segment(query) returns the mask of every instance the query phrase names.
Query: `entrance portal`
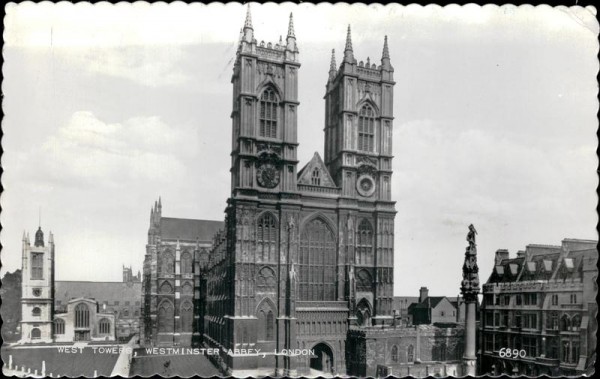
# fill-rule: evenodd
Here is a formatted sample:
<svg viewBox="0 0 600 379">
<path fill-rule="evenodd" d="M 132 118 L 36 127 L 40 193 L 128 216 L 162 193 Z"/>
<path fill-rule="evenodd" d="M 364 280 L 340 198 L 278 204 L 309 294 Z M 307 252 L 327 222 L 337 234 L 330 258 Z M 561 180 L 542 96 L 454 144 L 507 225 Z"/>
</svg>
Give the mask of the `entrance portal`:
<svg viewBox="0 0 600 379">
<path fill-rule="evenodd" d="M 310 360 L 310 368 L 316 370 L 321 371 L 328 374 L 332 373 L 332 369 L 334 368 L 334 358 L 333 353 L 330 347 L 323 343 L 319 343 L 313 347 L 314 352 L 315 356 Z"/>
<path fill-rule="evenodd" d="M 75 331 L 75 341 L 89 341 L 90 339 L 90 332 L 88 331 Z"/>
</svg>

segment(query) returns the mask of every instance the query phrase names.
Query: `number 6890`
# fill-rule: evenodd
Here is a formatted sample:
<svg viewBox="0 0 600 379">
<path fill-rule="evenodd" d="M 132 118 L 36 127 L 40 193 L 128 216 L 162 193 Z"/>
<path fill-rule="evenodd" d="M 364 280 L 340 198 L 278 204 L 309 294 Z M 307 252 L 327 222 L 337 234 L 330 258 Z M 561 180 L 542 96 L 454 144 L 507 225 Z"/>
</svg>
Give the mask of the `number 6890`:
<svg viewBox="0 0 600 379">
<path fill-rule="evenodd" d="M 521 350 L 515 349 L 506 348 L 502 348 L 499 352 L 499 356 L 501 357 L 512 358 L 525 358 L 526 354 L 526 351 L 522 349 Z"/>
</svg>

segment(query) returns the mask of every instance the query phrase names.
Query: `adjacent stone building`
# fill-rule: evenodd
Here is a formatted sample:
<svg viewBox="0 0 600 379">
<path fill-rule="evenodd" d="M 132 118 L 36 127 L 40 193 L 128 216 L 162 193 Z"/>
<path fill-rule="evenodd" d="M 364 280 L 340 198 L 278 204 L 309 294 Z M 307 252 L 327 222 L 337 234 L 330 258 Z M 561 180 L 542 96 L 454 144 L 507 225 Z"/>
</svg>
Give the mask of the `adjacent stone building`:
<svg viewBox="0 0 600 379">
<path fill-rule="evenodd" d="M 524 251 L 519 251 L 516 257 L 509 257 L 508 250 L 497 250 L 495 258 L 495 263 L 492 274 L 483 288 L 483 303 L 481 309 L 482 330 L 481 373 L 501 373 L 526 375 L 573 376 L 591 372 L 595 361 L 597 321 L 597 305 L 596 301 L 598 269 L 596 265 L 598 257 L 597 241 L 570 239 L 564 239 L 560 246 L 528 245 Z M 500 357 L 500 349 L 511 349 L 510 357 Z M 515 349 L 519 353 L 517 357 L 512 353 Z"/>
<path fill-rule="evenodd" d="M 141 343 L 147 346 L 164 345 L 172 345 L 191 346 L 193 341 L 199 343 L 203 328 L 200 317 L 203 307 L 200 301 L 204 277 L 200 271 L 208 263 L 208 251 L 212 244 L 215 233 L 224 226 L 223 222 L 215 221 L 162 217 L 162 202 L 160 198 L 154 205 L 150 213 L 150 223 L 143 269 L 142 295 L 135 300 L 142 300 L 142 325 L 140 339 Z"/>
<path fill-rule="evenodd" d="M 55 298 L 54 305 L 57 313 L 64 313 L 68 311 L 68 307 L 72 300 L 82 298 L 93 300 L 98 303 L 99 312 L 112 315 L 115 320 L 115 327 L 116 338 L 123 342 L 127 341 L 134 335 L 139 333 L 141 312 L 142 286 L 140 279 L 140 273 L 133 275 L 130 267 L 123 267 L 123 282 L 64 281 L 55 281 Z"/>
<path fill-rule="evenodd" d="M 22 291 L 21 304 L 22 308 L 21 333 L 20 343 L 45 343 L 79 341 L 115 341 L 115 315 L 99 310 L 98 302 L 92 298 L 77 296 L 66 301 L 65 308 L 56 307 L 56 292 L 62 294 L 64 289 L 63 282 L 55 281 L 54 270 L 55 247 L 53 233 L 49 234 L 48 242 L 44 241 L 44 235 L 41 226 L 36 233 L 34 245 L 30 244 L 29 235 L 24 233 L 23 238 L 22 263 Z M 82 292 L 81 285 L 76 285 L 77 291 Z"/>
<path fill-rule="evenodd" d="M 204 343 L 219 348 L 223 365 L 231 375 L 303 375 L 315 370 L 345 374 L 347 370 L 347 331 L 377 325 L 381 327 L 392 325 L 395 202 L 391 198 L 392 168 L 393 92 L 395 82 L 386 38 L 382 38 L 383 49 L 380 64 L 355 59 L 349 27 L 341 65 L 332 56 L 325 91 L 325 123 L 324 160 L 317 154 L 298 171 L 297 149 L 298 97 L 300 58 L 291 15 L 286 39 L 271 44 L 256 40 L 249 10 L 241 32 L 232 79 L 233 86 L 231 194 L 227 204 L 224 231 L 217 238 L 210 255 L 207 283 Z M 299 356 L 288 353 L 291 349 L 311 349 L 315 356 Z M 262 349 L 267 355 L 238 354 L 235 349 Z"/>
</svg>

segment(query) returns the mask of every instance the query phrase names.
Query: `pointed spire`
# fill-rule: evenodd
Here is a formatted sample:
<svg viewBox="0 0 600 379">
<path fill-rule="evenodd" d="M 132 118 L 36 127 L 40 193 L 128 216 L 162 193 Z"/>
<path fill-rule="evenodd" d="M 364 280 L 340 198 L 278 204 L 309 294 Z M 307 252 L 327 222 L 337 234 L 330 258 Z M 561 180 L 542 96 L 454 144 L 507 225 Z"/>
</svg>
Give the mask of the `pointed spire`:
<svg viewBox="0 0 600 379">
<path fill-rule="evenodd" d="M 387 35 L 386 35 L 384 39 L 384 43 L 382 57 L 381 61 L 382 63 L 381 69 L 388 71 L 393 71 L 393 67 L 391 65 L 389 51 Z"/>
<path fill-rule="evenodd" d="M 329 78 L 330 81 L 334 79 L 337 73 L 337 65 L 335 55 L 335 49 L 332 49 L 331 59 L 330 63 Z"/>
<path fill-rule="evenodd" d="M 344 53 L 344 62 L 348 63 L 353 64 L 355 60 L 354 58 L 352 45 L 351 34 L 351 27 L 352 26 L 348 25 L 346 43 Z"/>
<path fill-rule="evenodd" d="M 252 22 L 251 13 L 250 4 L 248 4 L 246 16 L 244 27 L 244 29 L 249 28 L 249 29 L 253 29 Z"/>
<path fill-rule="evenodd" d="M 246 17 L 243 29 L 242 28 L 243 36 L 243 41 L 247 42 L 248 43 L 252 43 L 254 39 L 252 22 L 250 4 L 248 4 Z"/>
<path fill-rule="evenodd" d="M 22 241 L 25 242 L 27 241 L 27 237 L 26 232 L 24 229 L 23 234 Z"/>
<path fill-rule="evenodd" d="M 390 58 L 389 53 L 388 43 L 388 39 L 387 34 L 384 38 L 383 56 L 382 56 L 384 59 L 387 58 L 389 59 Z"/>
<path fill-rule="evenodd" d="M 161 200 L 161 196 L 159 196 L 158 204 L 158 208 L 161 209 L 162 207 Z"/>
<path fill-rule="evenodd" d="M 49 236 L 48 241 L 49 244 L 53 244 L 54 242 L 53 234 L 50 230 L 49 232 Z"/>
<path fill-rule="evenodd" d="M 288 37 L 295 37 L 294 27 L 293 20 L 293 13 L 290 13 L 289 20 L 288 33 Z"/>
</svg>

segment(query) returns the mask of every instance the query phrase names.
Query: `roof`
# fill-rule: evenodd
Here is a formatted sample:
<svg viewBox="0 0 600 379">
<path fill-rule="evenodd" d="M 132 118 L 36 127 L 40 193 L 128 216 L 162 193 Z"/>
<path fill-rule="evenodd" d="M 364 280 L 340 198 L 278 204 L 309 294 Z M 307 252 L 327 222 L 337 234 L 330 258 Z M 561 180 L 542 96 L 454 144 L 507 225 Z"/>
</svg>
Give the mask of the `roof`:
<svg viewBox="0 0 600 379">
<path fill-rule="evenodd" d="M 297 177 L 297 183 L 299 184 L 320 186 L 321 187 L 325 187 L 336 188 L 335 183 L 321 158 L 317 151 L 315 152 L 311 160 L 298 172 Z M 319 178 L 320 180 L 320 184 L 313 184 L 311 179 L 313 174 L 314 169 L 318 169 L 320 174 Z"/>
<path fill-rule="evenodd" d="M 74 298 L 84 298 L 93 299 L 100 302 L 107 300 L 131 300 L 136 301 L 141 300 L 142 294 L 142 282 L 103 282 L 81 281 L 55 281 L 55 299 L 63 301 L 65 303 Z"/>
<path fill-rule="evenodd" d="M 203 220 L 163 217 L 161 218 L 160 227 L 161 237 L 164 239 L 169 239 L 195 242 L 197 240 L 207 242 L 212 242 L 214 235 L 225 226 L 223 221 Z"/>
<path fill-rule="evenodd" d="M 447 299 L 447 297 L 443 296 L 437 296 L 435 297 L 429 296 L 419 303 L 414 303 L 409 306 L 409 309 L 418 309 L 429 308 L 433 308 L 437 307 L 438 304 L 445 299 Z M 449 299 L 448 301 L 451 303 Z"/>
</svg>

